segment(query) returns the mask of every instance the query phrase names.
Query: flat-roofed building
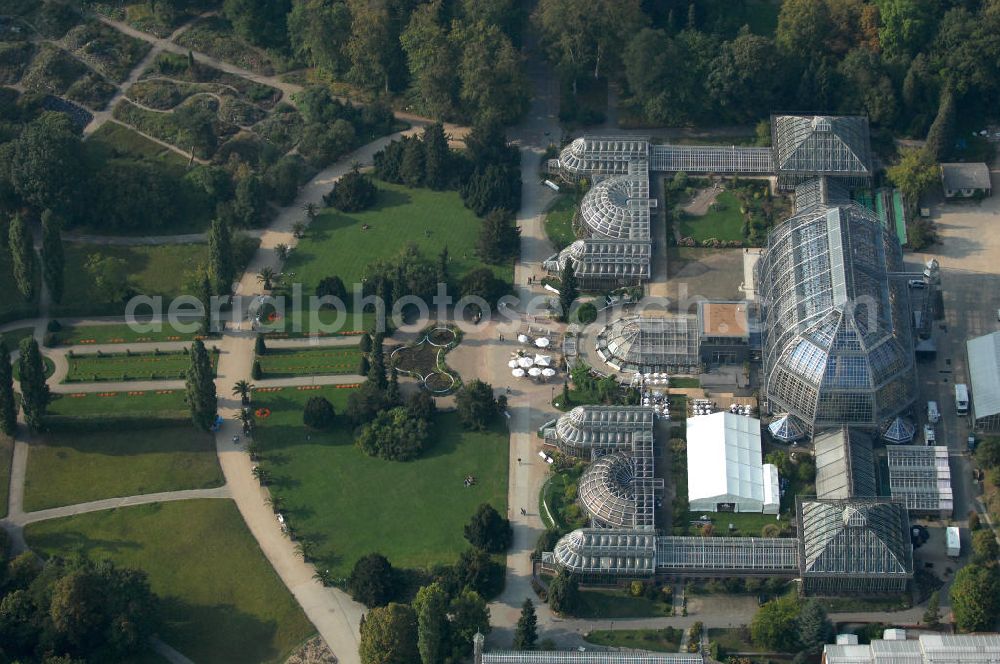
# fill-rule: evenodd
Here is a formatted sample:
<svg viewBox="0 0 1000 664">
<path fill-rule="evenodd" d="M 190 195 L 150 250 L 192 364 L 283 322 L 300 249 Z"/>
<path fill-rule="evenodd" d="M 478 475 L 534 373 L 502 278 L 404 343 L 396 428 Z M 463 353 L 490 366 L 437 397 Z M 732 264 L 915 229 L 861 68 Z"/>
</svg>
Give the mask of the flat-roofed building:
<svg viewBox="0 0 1000 664">
<path fill-rule="evenodd" d="M 702 363 L 709 365 L 731 364 L 741 364 L 750 360 L 751 338 L 751 314 L 748 303 L 743 301 L 703 301 L 698 304 L 698 319 L 700 339 L 699 344 L 699 352 Z"/>
<path fill-rule="evenodd" d="M 991 432 L 1000 430 L 1000 331 L 966 341 L 972 397 L 972 407 L 976 427 Z"/>
</svg>

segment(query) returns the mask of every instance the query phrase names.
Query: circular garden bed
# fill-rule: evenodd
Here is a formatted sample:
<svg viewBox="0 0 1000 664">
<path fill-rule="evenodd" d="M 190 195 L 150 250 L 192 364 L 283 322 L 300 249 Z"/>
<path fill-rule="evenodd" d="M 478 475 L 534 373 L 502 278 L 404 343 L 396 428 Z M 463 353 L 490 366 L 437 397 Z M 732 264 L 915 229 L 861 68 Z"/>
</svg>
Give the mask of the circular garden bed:
<svg viewBox="0 0 1000 664">
<path fill-rule="evenodd" d="M 459 336 L 453 328 L 442 326 L 429 329 L 419 341 L 396 349 L 391 354 L 392 362 L 400 372 L 417 378 L 426 389 L 437 395 L 449 394 L 458 384 L 458 376 L 446 364 L 444 360 L 445 354 L 459 343 Z"/>
</svg>

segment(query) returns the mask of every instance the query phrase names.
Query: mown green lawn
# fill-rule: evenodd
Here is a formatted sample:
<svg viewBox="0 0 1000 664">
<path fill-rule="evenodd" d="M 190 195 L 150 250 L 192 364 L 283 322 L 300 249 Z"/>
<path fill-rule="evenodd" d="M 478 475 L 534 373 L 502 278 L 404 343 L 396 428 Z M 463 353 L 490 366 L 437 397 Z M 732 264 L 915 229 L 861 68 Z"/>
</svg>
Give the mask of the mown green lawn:
<svg viewBox="0 0 1000 664">
<path fill-rule="evenodd" d="M 708 516 L 711 520 L 714 536 L 755 537 L 761 537 L 763 527 L 768 524 L 775 524 L 783 531 L 790 528 L 787 515 L 780 519 L 776 519 L 774 515 L 768 515 L 760 513 L 723 513 L 689 512 L 686 521 L 691 522 L 698 521 L 704 516 Z M 699 534 L 699 529 L 695 526 L 691 526 L 691 534 Z M 732 525 L 733 529 L 728 528 Z"/>
<path fill-rule="evenodd" d="M 587 589 L 580 592 L 580 606 L 575 616 L 580 618 L 597 619 L 609 619 L 666 616 L 671 615 L 672 603 L 653 600 L 643 597 L 632 597 L 621 589 Z"/>
<path fill-rule="evenodd" d="M 106 354 L 98 355 L 89 353 L 84 355 L 76 354 L 67 357 L 69 370 L 64 382 L 90 382 L 148 380 L 174 380 L 184 378 L 191 364 L 190 356 L 187 352 L 173 351 L 158 353 Z M 209 357 L 217 367 L 218 354 L 209 349 Z"/>
<path fill-rule="evenodd" d="M 452 281 L 459 281 L 467 272 L 484 266 L 475 251 L 481 221 L 463 205 L 458 192 L 410 188 L 378 181 L 378 194 L 376 205 L 370 210 L 348 214 L 328 208 L 312 222 L 305 237 L 292 252 L 284 267 L 285 273 L 294 273 L 293 281 L 303 283 L 303 293 L 311 295 L 320 279 L 330 276 L 340 276 L 350 292 L 355 284 L 359 284 L 366 266 L 376 261 L 394 258 L 410 243 L 415 244 L 427 259 L 434 261 L 446 245 L 450 255 L 449 271 Z M 498 276 L 508 282 L 512 281 L 513 265 L 492 268 Z M 363 224 L 369 224 L 367 230 L 362 230 Z"/>
<path fill-rule="evenodd" d="M 678 652 L 683 633 L 680 629 L 669 627 L 661 629 L 611 630 L 593 630 L 586 634 L 584 638 L 587 642 L 608 647 L 626 648 L 662 652 Z"/>
<path fill-rule="evenodd" d="M 280 391 L 256 394 L 255 405 L 271 408 L 271 415 L 259 423 L 257 437 L 263 448 L 262 466 L 273 475 L 272 493 L 280 497 L 286 514 L 299 536 L 315 542 L 319 567 L 329 568 L 335 578 L 346 578 L 358 557 L 377 550 L 398 567 L 425 568 L 438 563 L 452 563 L 468 545 L 462 529 L 479 504 L 489 502 L 503 515 L 507 508 L 508 435 L 504 426 L 482 433 L 464 431 L 453 413 L 438 414 L 429 447 L 417 461 L 392 462 L 366 456 L 354 446 L 351 427 L 340 415 L 332 432 L 307 432 L 302 425 L 302 407 L 310 396 L 326 396 L 341 414 L 351 389 L 300 390 L 285 388 Z M 477 483 L 469 488 L 464 485 L 464 477 L 474 475 Z"/>
<path fill-rule="evenodd" d="M 376 313 L 356 311 L 350 302 L 345 302 L 345 311 L 340 312 L 328 306 L 316 310 L 308 309 L 288 309 L 283 316 L 271 322 L 264 324 L 258 329 L 268 337 L 281 338 L 289 337 L 355 335 L 373 328 L 376 320 Z M 387 313 L 386 322 L 388 330 L 391 326 L 391 319 Z"/>
<path fill-rule="evenodd" d="M 27 512 L 107 498 L 175 490 L 219 487 L 224 481 L 216 456 L 213 437 L 192 427 L 138 428 L 129 430 L 83 432 L 49 433 L 32 443 L 27 470 L 24 502 Z"/>
<path fill-rule="evenodd" d="M 189 416 L 189 410 L 185 400 L 185 390 L 172 390 L 116 392 L 61 394 L 55 394 L 47 409 L 48 415 L 60 418 L 71 418 L 75 420 L 136 419 L 177 419 Z"/>
<path fill-rule="evenodd" d="M 60 344 L 66 346 L 75 345 L 132 343 L 178 341 L 189 341 L 195 339 L 198 334 L 191 332 L 182 332 L 174 329 L 164 322 L 158 330 L 144 331 L 133 330 L 127 323 L 118 324 L 77 326 L 73 325 L 66 326 L 56 334 Z"/>
<path fill-rule="evenodd" d="M 572 225 L 572 221 L 578 204 L 577 197 L 573 194 L 561 194 L 554 201 L 547 211 L 544 226 L 548 238 L 556 250 L 560 250 L 575 241 L 576 237 Z"/>
<path fill-rule="evenodd" d="M 228 500 L 194 500 L 115 509 L 36 523 L 24 529 L 30 548 L 44 556 L 82 554 L 96 560 L 107 559 L 124 566 L 139 568 L 147 572 L 152 590 L 161 598 L 165 624 L 159 636 L 192 661 L 241 664 L 283 661 L 292 650 L 316 631 L 271 567 L 244 524 L 235 504 Z"/>
<path fill-rule="evenodd" d="M 264 355 L 258 357 L 264 376 L 270 378 L 305 375 L 356 374 L 359 368 L 361 353 L 357 347 L 328 347 L 311 349 L 271 349 Z"/>
<path fill-rule="evenodd" d="M 182 244 L 126 246 L 94 245 L 79 243 L 65 243 L 66 274 L 73 277 L 66 279 L 65 291 L 61 304 L 53 306 L 53 313 L 58 316 L 85 315 L 93 313 L 122 313 L 124 305 L 107 303 L 107 298 L 99 291 L 85 266 L 89 256 L 95 254 L 120 258 L 125 261 L 129 282 L 136 291 L 151 296 L 163 296 L 164 311 L 172 298 L 184 294 L 189 294 L 188 285 L 196 281 L 195 276 L 208 260 L 208 244 Z"/>
<path fill-rule="evenodd" d="M 678 210 L 681 237 L 690 237 L 698 241 L 704 241 L 712 238 L 724 241 L 743 241 L 743 221 L 740 212 L 740 201 L 730 191 L 724 191 L 717 196 L 716 201 L 706 214 L 702 216 L 693 216 Z"/>
</svg>

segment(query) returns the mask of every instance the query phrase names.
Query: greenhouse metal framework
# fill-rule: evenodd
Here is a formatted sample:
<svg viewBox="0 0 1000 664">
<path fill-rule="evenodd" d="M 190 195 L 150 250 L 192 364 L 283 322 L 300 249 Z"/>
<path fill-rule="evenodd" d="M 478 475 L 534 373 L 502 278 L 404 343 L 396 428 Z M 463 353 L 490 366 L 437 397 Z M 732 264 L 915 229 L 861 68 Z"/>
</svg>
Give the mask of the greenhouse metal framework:
<svg viewBox="0 0 1000 664">
<path fill-rule="evenodd" d="M 622 371 L 649 371 L 679 373 L 694 373 L 700 369 L 699 348 L 700 327 L 696 316 L 686 315 L 656 317 L 628 316 L 616 319 L 599 332 L 596 343 L 598 356 L 614 369 Z"/>
<path fill-rule="evenodd" d="M 579 499 L 591 520 L 591 527 L 576 530 L 559 539 L 553 550 L 542 554 L 542 567 L 551 571 L 566 569 L 593 583 L 610 583 L 626 579 L 641 579 L 661 575 L 684 575 L 708 577 L 755 576 L 809 577 L 808 591 L 824 594 L 891 591 L 912 576 L 912 560 L 905 507 L 895 502 L 866 498 L 837 501 L 811 499 L 799 507 L 800 521 L 797 538 L 756 538 L 657 536 L 655 528 L 655 498 L 662 490 L 662 480 L 655 479 L 654 418 L 651 408 L 622 406 L 578 406 L 542 431 L 546 443 L 569 455 L 593 460 L 579 482 Z M 847 580 L 842 587 L 835 583 L 838 574 Z"/>
<path fill-rule="evenodd" d="M 701 654 L 691 653 L 650 652 L 637 650 L 619 651 L 588 651 L 583 649 L 558 651 L 533 650 L 529 651 L 505 650 L 485 651 L 485 638 L 480 632 L 473 637 L 473 664 L 700 664 L 704 661 Z"/>
<path fill-rule="evenodd" d="M 944 446 L 929 446 L 901 445 L 887 447 L 887 458 L 890 492 L 892 496 L 902 499 L 910 512 L 941 518 L 951 518 L 954 510 L 954 503 L 948 449 Z"/>
<path fill-rule="evenodd" d="M 816 494 L 818 498 L 835 499 L 843 499 L 857 497 L 872 497 L 878 495 L 876 469 L 872 438 L 865 432 L 849 427 L 843 427 L 818 433 L 813 439 L 816 468 Z"/>
<path fill-rule="evenodd" d="M 649 197 L 649 171 L 715 175 L 776 176 L 778 188 L 791 189 L 804 182 L 821 177 L 841 182 L 846 187 L 868 184 L 873 173 L 867 118 L 860 116 L 811 116 L 775 115 L 771 120 L 773 147 L 660 145 L 651 143 L 648 137 L 616 136 L 586 136 L 575 139 L 548 165 L 549 171 L 570 182 L 588 178 L 594 185 L 581 202 L 578 233 L 582 237 L 543 263 L 548 272 L 561 272 L 569 261 L 582 288 L 591 289 L 638 284 L 651 278 L 650 210 L 657 202 Z"/>
<path fill-rule="evenodd" d="M 888 275 L 905 272 L 899 243 L 866 208 L 840 198 L 839 187 L 823 179 L 799 185 L 795 215 L 771 230 L 767 248 L 755 267 L 757 292 L 770 295 L 762 304 L 763 390 L 771 410 L 791 414 L 813 433 L 824 428 L 852 425 L 878 430 L 910 406 L 916 397 L 912 341 L 909 326 L 909 301 L 905 283 Z"/>
<path fill-rule="evenodd" d="M 909 579 L 913 576 L 912 545 L 910 540 L 908 515 L 905 506 L 899 502 L 877 498 L 841 500 L 804 499 L 798 497 L 799 572 L 803 582 L 803 591 L 809 594 L 879 594 L 904 592 Z"/>
</svg>

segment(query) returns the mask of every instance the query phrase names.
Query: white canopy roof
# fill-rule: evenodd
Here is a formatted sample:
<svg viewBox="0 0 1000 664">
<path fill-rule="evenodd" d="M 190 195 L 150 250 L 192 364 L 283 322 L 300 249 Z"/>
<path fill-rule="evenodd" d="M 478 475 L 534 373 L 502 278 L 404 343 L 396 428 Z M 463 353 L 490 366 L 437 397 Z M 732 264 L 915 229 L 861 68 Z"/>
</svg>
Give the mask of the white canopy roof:
<svg viewBox="0 0 1000 664">
<path fill-rule="evenodd" d="M 768 513 L 776 513 L 778 500 L 777 473 L 773 466 L 765 470 L 762 458 L 760 423 L 758 419 L 723 411 L 687 419 L 688 495 L 691 511 L 716 511 L 718 503 L 733 503 L 736 511 L 761 512 L 767 507 Z"/>
</svg>

